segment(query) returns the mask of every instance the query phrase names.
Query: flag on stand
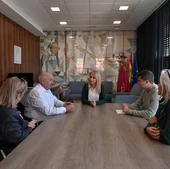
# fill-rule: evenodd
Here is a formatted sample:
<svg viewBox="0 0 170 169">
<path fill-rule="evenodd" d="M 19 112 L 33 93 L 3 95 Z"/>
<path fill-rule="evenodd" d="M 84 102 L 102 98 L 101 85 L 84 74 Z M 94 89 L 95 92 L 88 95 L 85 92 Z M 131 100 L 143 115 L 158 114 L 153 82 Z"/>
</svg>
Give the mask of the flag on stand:
<svg viewBox="0 0 170 169">
<path fill-rule="evenodd" d="M 126 56 L 123 55 L 125 54 L 122 54 L 121 59 L 119 73 L 117 87 L 117 92 L 128 92 L 130 91 L 130 87 L 129 83 L 126 69 L 126 65 L 125 60 Z"/>
<path fill-rule="evenodd" d="M 132 88 L 134 84 L 138 82 L 138 68 L 137 57 L 135 54 L 134 56 L 132 68 L 132 76 L 130 86 L 130 88 Z"/>
</svg>

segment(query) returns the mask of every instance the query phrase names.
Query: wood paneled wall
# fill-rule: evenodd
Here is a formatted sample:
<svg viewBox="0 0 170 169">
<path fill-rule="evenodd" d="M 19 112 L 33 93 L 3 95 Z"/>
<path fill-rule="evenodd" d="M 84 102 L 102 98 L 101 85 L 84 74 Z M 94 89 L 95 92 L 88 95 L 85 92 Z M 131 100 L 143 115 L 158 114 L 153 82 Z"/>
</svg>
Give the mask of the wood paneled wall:
<svg viewBox="0 0 170 169">
<path fill-rule="evenodd" d="M 16 23 L 2 14 L 0 12 L 0 82 L 4 81 L 7 77 L 8 73 L 33 73 L 34 75 L 34 82 L 37 82 L 37 78 L 40 72 L 40 42 L 39 38 L 20 26 Z M 14 45 L 20 46 L 22 51 L 22 64 L 14 64 Z"/>
</svg>

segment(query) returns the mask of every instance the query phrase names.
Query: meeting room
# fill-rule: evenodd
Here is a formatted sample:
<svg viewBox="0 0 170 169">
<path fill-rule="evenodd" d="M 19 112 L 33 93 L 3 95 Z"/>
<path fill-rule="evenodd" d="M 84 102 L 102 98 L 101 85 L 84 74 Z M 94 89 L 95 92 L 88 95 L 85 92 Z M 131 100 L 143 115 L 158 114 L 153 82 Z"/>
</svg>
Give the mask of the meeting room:
<svg viewBox="0 0 170 169">
<path fill-rule="evenodd" d="M 0 0 L 0 169 L 84 169 L 170 169 L 170 61 L 170 0 L 48 0 Z"/>
</svg>

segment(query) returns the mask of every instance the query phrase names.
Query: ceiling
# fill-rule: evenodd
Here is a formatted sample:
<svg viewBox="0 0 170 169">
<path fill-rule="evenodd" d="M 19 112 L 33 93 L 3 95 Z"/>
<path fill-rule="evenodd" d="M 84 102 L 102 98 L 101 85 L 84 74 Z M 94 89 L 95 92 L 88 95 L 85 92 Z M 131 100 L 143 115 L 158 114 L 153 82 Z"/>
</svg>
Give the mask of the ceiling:
<svg viewBox="0 0 170 169">
<path fill-rule="evenodd" d="M 89 29 L 98 30 L 118 30 L 116 29 L 125 30 L 136 30 L 138 26 L 156 10 L 165 0 L 0 0 L 0 12 L 8 17 L 37 36 L 45 35 L 43 31 L 56 31 L 67 30 L 67 28 L 71 28 L 71 30 L 91 30 Z M 119 11 L 120 5 L 128 5 L 129 9 L 126 11 Z M 52 12 L 50 8 L 52 6 L 57 6 L 60 8 L 60 12 Z M 122 24 L 118 25 L 113 25 L 113 21 L 120 20 Z M 59 22 L 62 21 L 66 21 L 68 25 L 60 25 Z"/>
</svg>

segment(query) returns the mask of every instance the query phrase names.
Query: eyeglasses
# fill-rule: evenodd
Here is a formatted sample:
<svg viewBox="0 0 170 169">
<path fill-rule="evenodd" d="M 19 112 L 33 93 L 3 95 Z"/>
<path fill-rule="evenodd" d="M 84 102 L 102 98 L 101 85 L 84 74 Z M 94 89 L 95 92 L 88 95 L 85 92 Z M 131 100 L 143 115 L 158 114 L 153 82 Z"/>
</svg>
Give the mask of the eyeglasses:
<svg viewBox="0 0 170 169">
<path fill-rule="evenodd" d="M 27 81 L 23 78 L 19 78 L 21 82 L 19 86 L 19 89 L 23 83 L 26 84 L 27 84 Z"/>
<path fill-rule="evenodd" d="M 170 76 L 169 69 L 164 69 L 160 72 L 162 73 L 160 74 L 167 73 L 169 78 L 170 80 Z"/>
<path fill-rule="evenodd" d="M 22 84 L 27 84 L 27 81 L 25 79 L 21 78 L 19 78 L 20 82 L 21 82 L 18 88 L 17 92 L 21 93 L 19 92 L 22 92 L 19 90 L 22 90 L 21 87 Z M 23 87 L 22 86 L 22 88 L 23 88 Z"/>
<path fill-rule="evenodd" d="M 26 83 L 27 85 L 27 81 L 23 78 L 19 78 L 21 82 L 22 83 Z"/>
</svg>

